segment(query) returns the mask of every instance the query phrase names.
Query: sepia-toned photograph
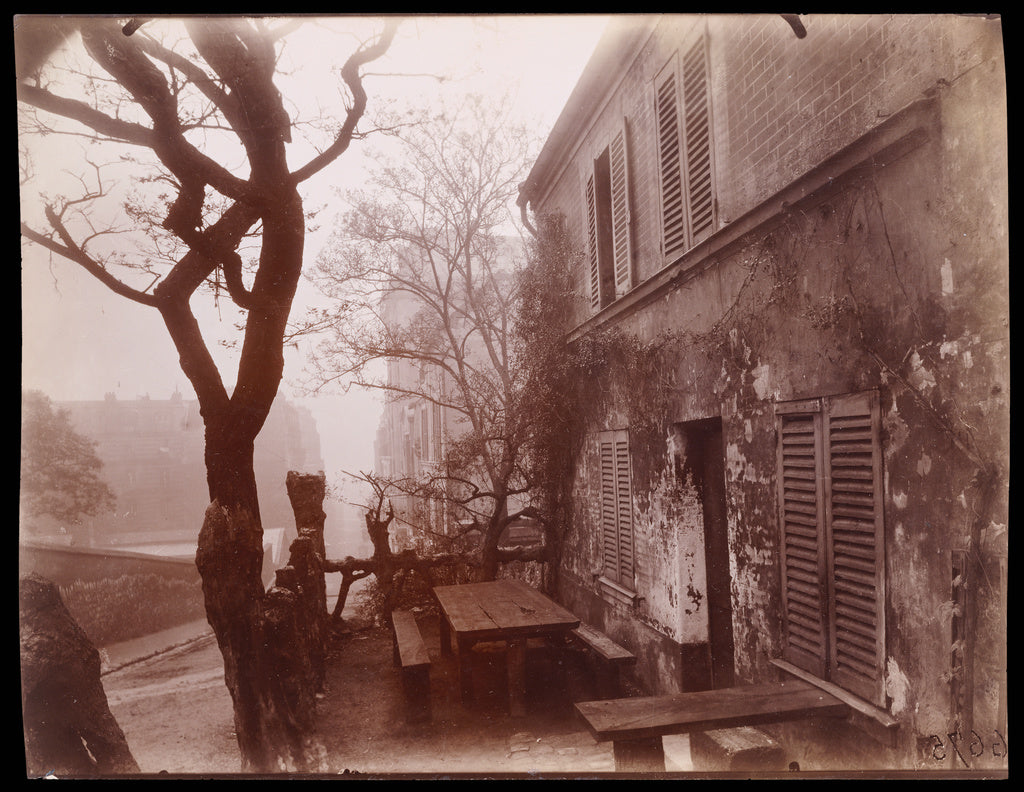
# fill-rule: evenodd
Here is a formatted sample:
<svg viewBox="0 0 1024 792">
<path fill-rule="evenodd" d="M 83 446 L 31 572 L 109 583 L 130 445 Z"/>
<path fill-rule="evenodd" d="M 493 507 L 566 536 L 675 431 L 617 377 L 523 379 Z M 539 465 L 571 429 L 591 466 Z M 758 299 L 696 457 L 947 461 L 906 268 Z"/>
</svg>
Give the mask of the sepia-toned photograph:
<svg viewBox="0 0 1024 792">
<path fill-rule="evenodd" d="M 999 14 L 244 14 L 192 15 L 12 15 L 18 130 L 21 290 L 21 405 L 18 567 L 24 779 L 917 779 L 1008 779 L 1007 620 L 1010 425 L 1008 140 L 1004 26 Z"/>
</svg>

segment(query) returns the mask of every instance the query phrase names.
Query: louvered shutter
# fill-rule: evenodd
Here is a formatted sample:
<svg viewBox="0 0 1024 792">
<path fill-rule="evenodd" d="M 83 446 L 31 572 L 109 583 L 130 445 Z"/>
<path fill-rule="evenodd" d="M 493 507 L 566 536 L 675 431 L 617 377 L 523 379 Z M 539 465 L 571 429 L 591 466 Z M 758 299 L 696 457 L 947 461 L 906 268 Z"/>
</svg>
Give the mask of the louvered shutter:
<svg viewBox="0 0 1024 792">
<path fill-rule="evenodd" d="M 632 590 L 633 586 L 634 555 L 632 525 L 631 485 L 628 440 L 624 432 L 615 442 L 615 459 L 618 553 L 618 574 L 616 580 L 622 585 Z"/>
<path fill-rule="evenodd" d="M 601 434 L 600 441 L 601 487 L 601 523 L 604 577 L 632 590 L 634 585 L 634 549 L 632 525 L 632 504 L 628 433 L 623 430 Z"/>
<path fill-rule="evenodd" d="M 822 576 L 825 546 L 820 433 L 821 417 L 817 401 L 785 407 L 796 412 L 779 415 L 778 448 L 778 478 L 780 515 L 783 613 L 786 639 L 785 656 L 787 660 L 823 678 L 826 672 L 826 593 Z"/>
<path fill-rule="evenodd" d="M 597 224 L 597 216 L 595 186 L 595 180 L 592 172 L 587 178 L 585 192 L 587 232 L 588 238 L 588 249 L 590 264 L 590 287 L 591 307 L 595 310 L 599 310 L 601 306 L 600 283 L 600 273 L 598 255 Z"/>
<path fill-rule="evenodd" d="M 828 450 L 825 461 L 826 516 L 829 533 L 828 554 L 831 612 L 830 649 L 830 678 L 845 689 L 878 703 L 883 703 L 881 685 L 884 656 L 884 536 L 878 395 L 874 392 L 834 398 L 829 401 L 825 428 Z"/>
<path fill-rule="evenodd" d="M 687 211 L 690 226 L 689 245 L 694 245 L 710 235 L 713 229 L 713 192 L 707 57 L 705 38 L 701 37 L 683 56 L 681 66 L 681 76 L 683 103 L 685 163 L 687 188 Z"/>
<path fill-rule="evenodd" d="M 601 522 L 604 575 L 613 581 L 618 579 L 618 535 L 617 526 L 618 514 L 616 494 L 615 442 L 608 436 L 600 442 L 601 482 Z"/>
<path fill-rule="evenodd" d="M 620 298 L 632 288 L 632 258 L 630 234 L 630 219 L 628 157 L 626 130 L 624 125 L 613 139 L 609 147 L 613 259 L 614 265 L 615 295 Z"/>
<path fill-rule="evenodd" d="M 680 158 L 681 149 L 678 85 L 674 64 L 665 70 L 656 83 L 655 92 L 655 108 L 660 184 L 662 205 L 663 253 L 667 260 L 672 260 L 688 248 L 685 217 L 682 164 Z"/>
</svg>

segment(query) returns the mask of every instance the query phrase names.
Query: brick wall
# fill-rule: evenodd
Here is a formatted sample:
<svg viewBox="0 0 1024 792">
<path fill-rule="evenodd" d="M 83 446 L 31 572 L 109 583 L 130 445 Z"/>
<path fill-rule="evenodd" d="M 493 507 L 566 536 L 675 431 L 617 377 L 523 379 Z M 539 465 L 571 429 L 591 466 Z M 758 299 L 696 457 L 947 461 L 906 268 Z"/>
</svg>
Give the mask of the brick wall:
<svg viewBox="0 0 1024 792">
<path fill-rule="evenodd" d="M 585 249 L 583 184 L 595 158 L 626 119 L 628 131 L 634 284 L 644 281 L 668 264 L 661 253 L 660 197 L 653 111 L 653 78 L 670 57 L 702 31 L 709 37 L 715 179 L 719 227 L 734 221 L 806 172 L 814 168 L 938 84 L 954 82 L 984 58 L 982 42 L 990 38 L 987 20 L 946 15 L 810 15 L 803 17 L 808 33 L 801 40 L 778 14 L 666 16 L 661 19 L 623 73 L 608 76 L 608 95 L 588 97 L 593 111 L 568 159 L 541 177 L 548 180 L 535 210 L 564 213 L 571 236 Z M 581 297 L 577 319 L 581 322 L 590 317 L 588 275 L 585 261 L 575 280 Z"/>
</svg>

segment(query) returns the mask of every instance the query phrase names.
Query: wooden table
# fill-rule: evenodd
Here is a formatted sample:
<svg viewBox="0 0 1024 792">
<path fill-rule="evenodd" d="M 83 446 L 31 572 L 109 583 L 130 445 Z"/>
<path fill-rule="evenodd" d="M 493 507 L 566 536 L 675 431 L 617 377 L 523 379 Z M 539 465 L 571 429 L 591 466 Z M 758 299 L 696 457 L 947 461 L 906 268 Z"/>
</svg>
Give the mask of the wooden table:
<svg viewBox="0 0 1024 792">
<path fill-rule="evenodd" d="M 459 681 L 463 703 L 472 701 L 471 649 L 477 642 L 502 641 L 506 644 L 510 709 L 512 716 L 524 715 L 526 642 L 530 637 L 550 637 L 565 633 L 579 626 L 580 620 L 573 614 L 533 588 L 518 580 L 503 579 L 489 582 L 435 587 L 433 591 L 441 608 L 440 632 L 441 654 L 451 655 L 453 636 L 457 653 Z"/>
</svg>

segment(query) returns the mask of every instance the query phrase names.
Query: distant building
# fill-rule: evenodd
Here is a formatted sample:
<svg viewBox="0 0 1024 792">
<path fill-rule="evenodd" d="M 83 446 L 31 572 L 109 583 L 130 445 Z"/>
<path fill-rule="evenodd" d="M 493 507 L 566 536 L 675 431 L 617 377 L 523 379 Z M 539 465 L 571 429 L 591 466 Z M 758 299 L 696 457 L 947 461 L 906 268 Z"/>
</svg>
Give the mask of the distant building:
<svg viewBox="0 0 1024 792">
<path fill-rule="evenodd" d="M 109 393 L 103 401 L 55 402 L 55 408 L 67 410 L 73 429 L 97 442 L 96 452 L 103 463 L 101 474 L 116 496 L 116 512 L 85 519 L 80 526 L 40 526 L 42 535 L 63 536 L 67 543 L 81 546 L 130 548 L 167 556 L 194 556 L 196 539 L 209 501 L 204 458 L 204 429 L 197 400 L 186 400 L 177 391 L 167 401 L 142 396 L 134 400 L 119 400 Z M 278 397 L 255 444 L 254 468 L 259 493 L 261 517 L 271 553 L 287 552 L 288 538 L 295 535 L 294 519 L 284 483 L 288 470 L 314 472 L 323 469 L 319 434 L 311 412 Z"/>
<path fill-rule="evenodd" d="M 375 441 L 375 468 L 378 475 L 393 481 L 428 480 L 433 472 L 442 480 L 449 442 L 467 430 L 466 418 L 455 406 L 461 401 L 451 376 L 442 372 L 438 366 L 417 359 L 397 358 L 388 361 L 386 383 L 389 393 L 383 409 Z M 397 518 L 391 534 L 400 542 L 410 543 L 413 535 L 410 526 L 429 526 L 438 533 L 451 535 L 458 524 L 471 522 L 468 514 L 439 499 L 407 495 L 391 497 Z M 392 329 L 407 324 L 423 306 L 416 297 L 403 290 L 395 290 L 384 295 L 381 301 L 381 313 L 384 323 Z M 499 237 L 494 266 L 499 278 L 511 275 L 513 259 L 521 250 L 522 241 L 514 237 Z M 468 335 L 469 360 L 480 357 L 482 370 L 486 372 L 489 367 L 482 345 L 473 343 L 475 336 L 464 328 L 455 328 L 455 336 Z"/>
</svg>

